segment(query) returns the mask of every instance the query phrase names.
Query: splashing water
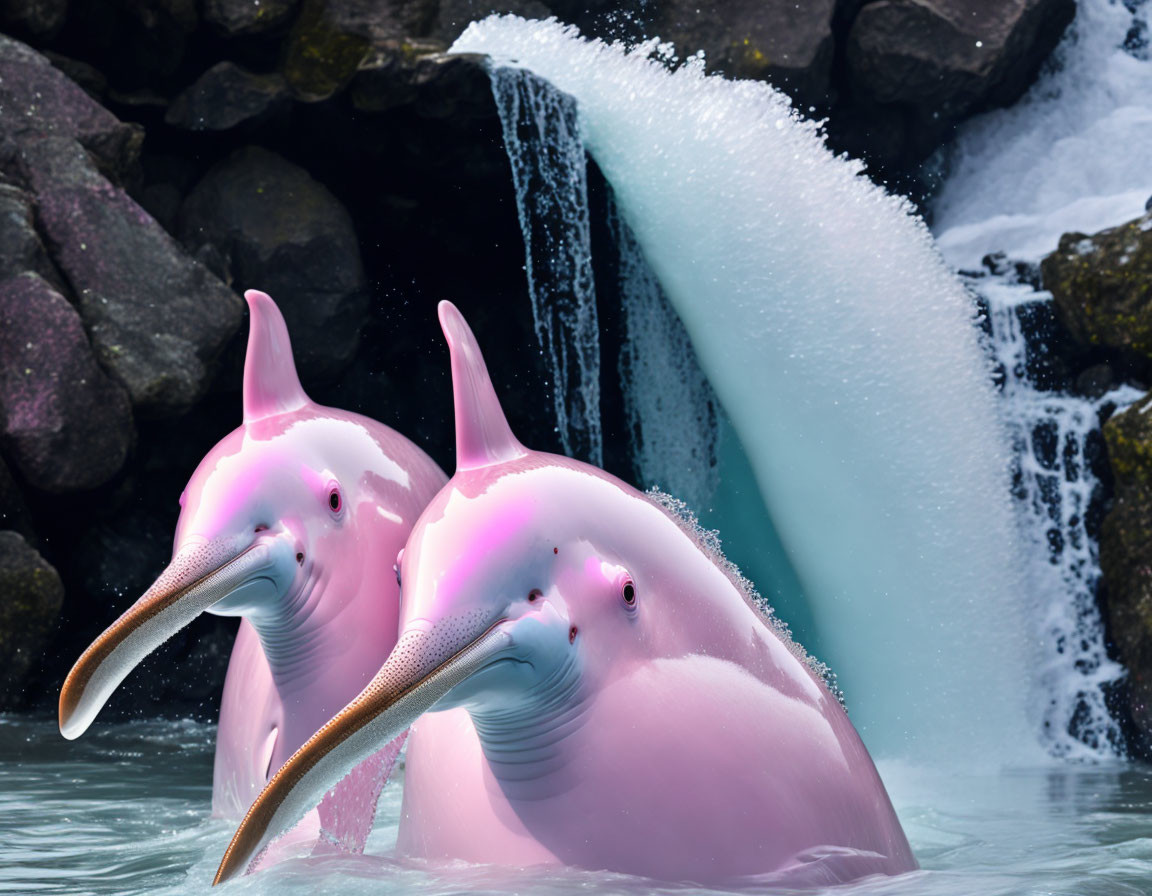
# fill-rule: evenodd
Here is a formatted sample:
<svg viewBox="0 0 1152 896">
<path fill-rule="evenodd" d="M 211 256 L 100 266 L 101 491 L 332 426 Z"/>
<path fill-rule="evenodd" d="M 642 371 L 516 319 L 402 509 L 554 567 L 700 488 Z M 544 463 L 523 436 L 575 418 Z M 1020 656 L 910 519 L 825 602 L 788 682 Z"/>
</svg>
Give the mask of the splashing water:
<svg viewBox="0 0 1152 896">
<path fill-rule="evenodd" d="M 1053 753 L 1085 759 L 1121 749 L 1124 741 L 1104 702 L 1107 687 L 1124 673 L 1108 656 L 1096 595 L 1100 574 L 1096 543 L 1086 523 L 1097 479 L 1086 459 L 1091 442 L 1099 439 L 1099 416 L 1106 405 L 1126 406 L 1140 394 L 1124 387 L 1095 400 L 1046 390 L 1028 374 L 1027 320 L 1050 313 L 1051 295 L 1024 283 L 1015 272 L 1019 264 L 1032 265 L 1055 248 L 1063 231 L 1093 232 L 1138 217 L 1152 189 L 1152 61 L 1148 53 L 1148 3 L 1080 0 L 1076 18 L 1043 75 L 1018 105 L 971 120 L 939 161 L 951 171 L 933 207 L 939 246 L 957 267 L 976 269 L 983 254 L 1007 255 L 969 282 L 989 306 L 993 349 L 1004 376 L 1003 397 L 1012 427 L 1019 469 L 1016 478 L 1021 524 L 1033 546 L 1032 590 L 1038 595 L 1039 634 L 1051 647 L 1042 660 L 1043 727 Z"/>
<path fill-rule="evenodd" d="M 522 70 L 505 69 L 493 74 L 493 88 L 513 175 L 519 220 L 526 247 L 526 271 L 537 339 L 549 363 L 553 385 L 553 399 L 561 443 L 567 454 L 600 466 L 603 462 L 599 384 L 600 365 L 598 323 L 592 270 L 585 156 L 580 143 L 575 102 Z"/>
<path fill-rule="evenodd" d="M 1095 400 L 1038 389 L 1029 372 L 1029 346 L 1025 334 L 1030 319 L 1048 312 L 1051 296 L 1020 281 L 1010 269 L 989 278 L 971 279 L 972 286 L 987 301 L 992 351 L 1002 372 L 1002 392 L 1012 431 L 1017 467 L 1014 481 L 1021 527 L 1032 542 L 1031 592 L 1038 595 L 1040 633 L 1052 649 L 1046 650 L 1038 676 L 1043 706 L 1041 720 L 1045 739 L 1054 754 L 1079 759 L 1124 754 L 1124 737 L 1106 704 L 1106 689 L 1124 674 L 1123 668 L 1109 658 L 1096 597 L 1100 576 L 1097 543 L 1090 529 L 1089 515 L 1100 483 L 1091 466 L 1092 440 L 1099 440 L 1099 415 L 1108 406 L 1125 406 L 1142 394 L 1129 387 L 1118 388 Z"/>
<path fill-rule="evenodd" d="M 794 114 L 783 95 L 764 84 L 705 77 L 697 63 L 672 72 L 648 55 L 654 44 L 632 50 L 586 41 L 562 25 L 494 17 L 472 25 L 453 48 L 529 69 L 576 98 L 585 145 L 612 186 L 620 211 L 690 336 L 702 367 L 748 452 L 761 493 L 811 604 L 827 660 L 839 673 L 857 724 L 873 751 L 993 762 L 1037 750 L 1025 713 L 1027 670 L 1035 661 L 1019 557 L 1022 553 L 1009 498 L 1010 454 L 968 294 L 943 263 L 926 229 L 906 204 L 863 179 L 858 165 L 829 153 L 816 126 Z"/>
<path fill-rule="evenodd" d="M 934 204 L 934 226 L 943 253 L 960 268 L 975 268 L 984 254 L 1001 252 L 1014 259 L 1033 260 L 1054 250 L 1062 232 L 1093 232 L 1139 217 L 1152 191 L 1152 68 L 1148 45 L 1150 8 L 1144 0 L 1078 0 L 1076 17 L 1040 80 L 1016 106 L 989 113 L 964 125 L 960 138 L 940 158 L 947 178 Z"/>
</svg>

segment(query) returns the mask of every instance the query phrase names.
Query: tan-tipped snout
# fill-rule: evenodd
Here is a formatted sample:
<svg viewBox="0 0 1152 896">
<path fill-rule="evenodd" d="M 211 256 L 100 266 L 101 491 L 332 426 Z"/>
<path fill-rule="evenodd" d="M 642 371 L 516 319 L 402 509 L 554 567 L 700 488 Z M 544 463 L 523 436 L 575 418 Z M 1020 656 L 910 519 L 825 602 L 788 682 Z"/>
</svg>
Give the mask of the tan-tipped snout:
<svg viewBox="0 0 1152 896">
<path fill-rule="evenodd" d="M 169 565 L 143 596 L 89 646 L 70 671 L 61 690 L 59 706 L 59 730 L 67 739 L 76 739 L 87 729 L 114 690 L 140 661 L 202 612 L 228 595 L 267 564 L 268 546 L 263 543 L 250 544 L 250 535 L 245 541 L 229 538 L 190 544 L 178 551 Z"/>
<path fill-rule="evenodd" d="M 409 725 L 467 678 L 484 667 L 510 643 L 510 637 L 500 626 L 481 619 L 473 620 L 449 619 L 427 630 L 410 630 L 402 635 L 385 664 L 363 691 L 315 734 L 279 769 L 246 813 L 222 860 L 213 884 L 221 883 L 244 872 L 275 837 L 287 831 L 323 798 L 325 793 L 365 758 L 407 729 Z"/>
</svg>

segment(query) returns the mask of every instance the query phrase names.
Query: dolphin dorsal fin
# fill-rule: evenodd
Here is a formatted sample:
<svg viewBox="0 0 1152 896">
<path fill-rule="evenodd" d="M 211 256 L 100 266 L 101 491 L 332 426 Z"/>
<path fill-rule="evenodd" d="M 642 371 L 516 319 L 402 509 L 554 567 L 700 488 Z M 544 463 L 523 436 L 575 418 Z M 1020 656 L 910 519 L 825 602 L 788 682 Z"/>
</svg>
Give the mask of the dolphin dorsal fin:
<svg viewBox="0 0 1152 896">
<path fill-rule="evenodd" d="M 247 290 L 244 295 L 250 310 L 250 328 L 243 377 L 243 415 L 246 423 L 274 415 L 298 409 L 310 401 L 300 385 L 293 358 L 287 327 L 277 306 L 267 294 L 256 290 Z"/>
<path fill-rule="evenodd" d="M 496 395 L 480 349 L 472 331 L 460 312 L 451 302 L 441 301 L 438 307 L 439 319 L 450 351 L 455 413 L 457 471 L 474 469 L 525 456 L 528 452 L 512 433 Z"/>
</svg>

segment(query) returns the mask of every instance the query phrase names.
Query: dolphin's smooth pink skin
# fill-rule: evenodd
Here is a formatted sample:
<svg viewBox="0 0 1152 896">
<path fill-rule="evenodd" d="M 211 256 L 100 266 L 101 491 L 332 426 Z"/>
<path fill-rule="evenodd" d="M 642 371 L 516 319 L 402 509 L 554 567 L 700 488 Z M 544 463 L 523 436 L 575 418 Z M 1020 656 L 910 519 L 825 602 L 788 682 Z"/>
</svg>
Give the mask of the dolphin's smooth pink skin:
<svg viewBox="0 0 1152 896">
<path fill-rule="evenodd" d="M 206 612 L 243 617 L 224 686 L 215 760 L 213 814 L 239 818 L 276 769 L 329 718 L 359 692 L 388 656 L 397 636 L 399 593 L 394 562 L 416 518 L 447 478 L 423 451 L 391 428 L 363 416 L 314 404 L 299 385 L 285 323 L 273 301 L 264 293 L 248 291 L 251 325 L 244 375 L 244 423 L 215 446 L 197 467 L 179 501 L 182 509 L 174 539 L 173 564 L 178 585 L 202 577 L 232 555 L 261 551 L 252 571 L 227 583 L 225 594 L 214 594 Z M 328 796 L 318 811 L 326 841 L 359 850 L 372 824 L 377 797 L 399 750 L 400 740 L 385 745 Z M 111 690 L 93 686 L 111 665 L 121 679 L 140 656 L 118 659 L 107 645 L 92 658 L 82 657 L 61 694 L 61 727 L 68 736 L 78 736 Z M 133 620 L 134 606 L 89 651 L 106 641 L 121 651 L 145 625 Z"/>
<path fill-rule="evenodd" d="M 302 558 L 291 585 L 273 600 L 211 608 L 209 612 L 244 616 L 225 680 L 214 772 L 213 812 L 221 816 L 238 819 L 282 762 L 369 681 L 396 642 L 399 596 L 394 563 L 416 518 L 446 477 L 423 451 L 391 428 L 363 416 L 313 404 L 299 386 L 284 321 L 269 296 L 250 290 L 251 329 L 244 381 L 244 424 L 215 447 L 201 463 L 184 493 L 175 545 L 215 533 L 267 526 L 261 537 L 285 538 Z M 377 798 L 403 743 L 399 738 L 368 759 L 320 805 L 320 825 L 326 835 L 351 849 L 360 849 L 371 826 Z M 332 492 L 339 493 L 340 510 L 332 509 Z"/>
<path fill-rule="evenodd" d="M 216 881 L 227 880 L 379 739 L 412 724 L 398 850 L 413 857 L 509 865 L 560 864 L 704 884 L 759 880 L 775 886 L 817 886 L 918 867 L 877 771 L 842 707 L 803 659 L 803 651 L 768 624 L 718 557 L 712 556 L 684 523 L 650 498 L 596 467 L 523 448 L 507 426 L 472 333 L 454 306 L 443 303 L 440 316 L 451 350 L 456 409 L 458 470 L 421 515 L 402 553 L 401 640 L 371 684 L 281 769 L 248 813 L 222 862 Z"/>
<path fill-rule="evenodd" d="M 444 306 L 440 315 L 452 352 L 458 447 L 458 472 L 427 508 L 407 542 L 403 558 L 402 630 L 479 616 L 481 626 L 503 619 L 515 643 L 511 656 L 534 666 L 500 664 L 462 684 L 447 698 L 462 708 L 427 714 L 416 723 L 411 735 L 399 847 L 412 856 L 520 865 L 551 861 L 705 883 L 774 872 L 821 882 L 910 870 L 917 866 L 875 767 L 838 701 L 675 518 L 638 491 L 596 467 L 524 449 L 507 428 L 474 338 L 456 308 Z M 469 739 L 468 713 L 480 739 Z M 633 604 L 621 592 L 631 583 Z"/>
</svg>

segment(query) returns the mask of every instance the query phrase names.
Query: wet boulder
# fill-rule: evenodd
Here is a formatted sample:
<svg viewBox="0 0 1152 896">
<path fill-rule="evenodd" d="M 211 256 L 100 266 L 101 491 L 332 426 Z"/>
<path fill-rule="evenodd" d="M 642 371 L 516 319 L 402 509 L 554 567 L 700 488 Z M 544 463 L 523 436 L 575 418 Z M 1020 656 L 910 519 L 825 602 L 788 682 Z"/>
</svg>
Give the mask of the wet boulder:
<svg viewBox="0 0 1152 896">
<path fill-rule="evenodd" d="M 722 16 L 710 6 L 691 0 L 664 0 L 657 5 L 652 32 L 673 43 L 682 57 L 703 49 L 708 69 L 733 78 L 751 78 L 767 80 L 803 104 L 824 104 L 829 86 L 834 52 L 833 23 L 836 0 L 808 0 L 800 4 L 792 0 L 730 0 L 724 4 Z"/>
<path fill-rule="evenodd" d="M 34 550 L 18 532 L 0 530 L 0 710 L 14 708 L 21 703 L 21 689 L 26 676 L 33 667 L 58 617 L 63 600 L 64 589 L 57 571 Z"/>
<path fill-rule="evenodd" d="M 329 380 L 348 364 L 355 353 L 367 308 L 367 286 L 356 235 L 348 212 L 326 187 L 312 178 L 304 169 L 267 150 L 249 146 L 236 152 L 208 172 L 188 196 L 180 214 L 179 233 L 186 246 L 198 255 L 208 249 L 224 260 L 235 289 L 259 288 L 271 294 L 279 304 L 294 338 L 294 351 L 302 377 Z"/>
<path fill-rule="evenodd" d="M 1043 284 L 1053 295 L 1059 319 L 1075 338 L 1085 343 L 1152 357 L 1152 216 L 1152 212 L 1138 219 L 1093 235 L 1070 233 L 1061 237 L 1057 251 L 1046 257 L 1041 264 Z"/>
<path fill-rule="evenodd" d="M 998 3 L 985 0 L 881 0 L 864 5 L 852 22 L 847 41 L 848 84 L 853 92 L 877 104 L 903 107 L 911 116 L 910 128 L 920 132 L 917 138 L 928 144 L 939 141 L 955 123 L 975 111 L 993 105 L 1009 105 L 1022 95 L 1076 13 L 1074 0 L 1007 0 Z"/>
<path fill-rule="evenodd" d="M 1111 634 L 1128 673 L 1126 683 L 1131 715 L 1148 748 L 1152 746 L 1152 412 L 1152 394 L 1108 420 L 1104 428 L 1109 460 L 1115 480 L 1114 504 L 1101 525 L 1100 560 L 1104 583 L 1105 609 Z"/>
<path fill-rule="evenodd" d="M 75 138 L 94 155 L 103 170 L 122 178 L 137 162 L 144 132 L 137 126 L 123 123 L 96 102 L 79 86 L 41 55 L 22 43 L 0 35 L 0 135 L 22 143 L 28 139 L 50 136 Z"/>
<path fill-rule="evenodd" d="M 34 202 L 31 196 L 13 185 L 0 184 L 0 280 L 28 271 L 34 272 L 56 284 L 57 275 L 34 225 Z"/>
<path fill-rule="evenodd" d="M 0 281 L 0 434 L 5 452 L 31 487 L 57 493 L 91 489 L 105 483 L 123 467 L 133 436 L 131 409 L 126 392 L 99 368 L 76 310 L 39 275 L 26 273 Z"/>
<path fill-rule="evenodd" d="M 53 258 L 69 282 L 101 365 L 126 387 L 136 410 L 151 417 L 182 413 L 205 393 L 211 382 L 214 361 L 242 323 L 242 301 L 200 263 L 191 258 L 171 236 L 129 196 L 102 176 L 77 142 L 62 138 L 43 138 L 25 146 L 20 164 L 37 197 L 39 221 Z"/>
<path fill-rule="evenodd" d="M 205 22 L 228 37 L 261 33 L 278 27 L 286 23 L 299 4 L 299 0 L 218 0 L 202 0 L 201 13 Z"/>
<path fill-rule="evenodd" d="M 382 112 L 408 105 L 423 118 L 464 119 L 490 113 L 493 105 L 490 81 L 484 56 L 469 54 L 450 55 L 438 53 L 432 53 L 410 60 L 390 54 L 377 55 L 360 69 L 349 88 L 349 96 L 354 107 L 367 112 Z"/>
<path fill-rule="evenodd" d="M 167 111 L 165 119 L 168 124 L 190 130 L 226 130 L 259 117 L 286 102 L 288 96 L 284 80 L 279 74 L 254 74 L 226 60 L 211 67 L 188 88 L 175 98 Z"/>
<path fill-rule="evenodd" d="M 438 10 L 437 0 L 306 0 L 284 47 L 283 74 L 296 97 L 305 101 L 323 100 L 342 90 L 373 51 L 386 47 L 399 54 L 410 53 L 409 38 L 428 36 L 435 22 Z"/>
</svg>

